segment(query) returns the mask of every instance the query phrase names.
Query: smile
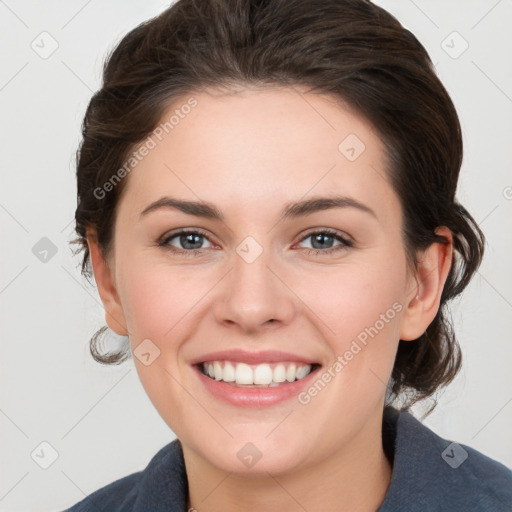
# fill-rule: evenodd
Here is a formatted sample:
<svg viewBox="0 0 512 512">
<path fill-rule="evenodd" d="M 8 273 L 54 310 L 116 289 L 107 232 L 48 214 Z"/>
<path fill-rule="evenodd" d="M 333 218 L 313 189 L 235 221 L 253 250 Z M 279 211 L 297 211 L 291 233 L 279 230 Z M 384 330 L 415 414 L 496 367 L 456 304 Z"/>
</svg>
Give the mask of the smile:
<svg viewBox="0 0 512 512">
<path fill-rule="evenodd" d="M 291 400 L 296 400 L 299 393 L 309 386 L 316 377 L 321 368 L 320 364 L 313 363 L 309 364 L 293 362 L 261 363 L 253 365 L 241 362 L 235 362 L 228 360 L 213 360 L 193 365 L 200 383 L 209 396 L 220 400 L 238 408 L 255 408 L 260 409 L 276 405 Z"/>
<path fill-rule="evenodd" d="M 218 360 L 216 361 L 203 362 L 199 367 L 203 374 L 217 381 L 222 381 L 238 387 L 275 387 L 300 380 L 309 375 L 316 365 L 291 362 L 265 363 L 253 365 L 241 362 Z"/>
</svg>

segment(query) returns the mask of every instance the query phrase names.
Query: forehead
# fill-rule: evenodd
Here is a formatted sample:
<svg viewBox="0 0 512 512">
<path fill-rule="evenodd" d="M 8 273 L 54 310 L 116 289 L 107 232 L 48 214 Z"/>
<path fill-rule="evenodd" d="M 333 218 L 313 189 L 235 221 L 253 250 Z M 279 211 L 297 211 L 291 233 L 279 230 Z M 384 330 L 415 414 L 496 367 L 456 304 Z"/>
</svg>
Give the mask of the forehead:
<svg viewBox="0 0 512 512">
<path fill-rule="evenodd" d="M 158 127 L 150 136 L 153 146 L 129 173 L 125 195 L 130 195 L 130 204 L 139 211 L 148 203 L 166 194 L 189 199 L 201 199 L 221 206 L 224 211 L 243 206 L 246 212 L 272 206 L 271 201 L 280 204 L 306 196 L 337 193 L 350 195 L 384 210 L 397 202 L 386 176 L 385 168 L 387 163 L 383 144 L 370 124 L 332 96 L 308 93 L 296 87 L 290 88 L 241 89 L 230 93 L 209 89 L 182 97 L 167 108 Z"/>
</svg>

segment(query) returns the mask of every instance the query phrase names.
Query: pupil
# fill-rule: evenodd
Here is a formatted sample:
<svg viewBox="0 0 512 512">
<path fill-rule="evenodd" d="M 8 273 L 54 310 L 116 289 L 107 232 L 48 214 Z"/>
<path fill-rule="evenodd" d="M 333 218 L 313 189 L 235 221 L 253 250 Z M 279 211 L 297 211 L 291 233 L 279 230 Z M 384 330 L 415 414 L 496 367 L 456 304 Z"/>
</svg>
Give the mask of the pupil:
<svg viewBox="0 0 512 512">
<path fill-rule="evenodd" d="M 188 234 L 180 236 L 180 241 L 183 247 L 191 249 L 200 248 L 201 244 L 201 239 L 200 241 L 201 236 L 197 234 Z M 192 245 L 192 247 L 186 245 L 190 242 Z M 194 238 L 196 239 L 195 246 L 194 245 Z"/>
<path fill-rule="evenodd" d="M 195 234 L 187 234 L 180 237 L 180 241 L 184 247 L 195 249 L 201 247 L 201 235 Z M 332 242 L 332 238 L 330 235 L 320 234 L 313 236 L 313 247 L 317 248 L 321 248 L 326 246 L 325 242 L 331 240 Z M 192 247 L 188 246 L 189 243 L 192 244 Z M 318 243 L 319 247 L 315 247 Z"/>
<path fill-rule="evenodd" d="M 317 234 L 314 238 L 313 247 L 318 248 L 314 246 L 317 241 L 324 241 L 324 243 L 326 239 L 332 239 L 332 237 L 328 235 L 321 234 Z M 324 245 L 320 245 L 319 249 L 320 248 L 325 247 L 325 243 Z"/>
</svg>

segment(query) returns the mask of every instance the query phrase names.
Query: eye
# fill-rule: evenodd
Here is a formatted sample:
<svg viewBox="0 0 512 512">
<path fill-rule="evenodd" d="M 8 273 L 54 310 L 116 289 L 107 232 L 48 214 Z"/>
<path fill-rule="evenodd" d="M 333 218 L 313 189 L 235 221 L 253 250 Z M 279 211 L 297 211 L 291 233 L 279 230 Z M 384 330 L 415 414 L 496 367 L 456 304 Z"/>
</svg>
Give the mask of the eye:
<svg viewBox="0 0 512 512">
<path fill-rule="evenodd" d="M 185 253 L 188 255 L 193 254 L 198 255 L 202 254 L 203 250 L 202 245 L 204 240 L 208 240 L 211 246 L 211 243 L 206 235 L 206 234 L 199 230 L 181 230 L 181 231 L 168 235 L 164 235 L 164 238 L 158 242 L 158 245 L 177 253 Z M 175 240 L 175 243 L 170 242 Z M 177 248 L 175 244 L 179 246 Z"/>
<path fill-rule="evenodd" d="M 158 242 L 158 246 L 162 247 L 173 252 L 188 255 L 195 255 L 199 256 L 203 254 L 204 250 L 213 246 L 206 234 L 200 230 L 196 229 L 182 230 L 166 235 Z M 311 238 L 312 244 L 312 248 L 305 248 L 306 253 L 315 255 L 324 254 L 328 254 L 348 249 L 354 245 L 352 241 L 340 235 L 337 231 L 329 229 L 324 229 L 315 231 L 309 233 L 301 239 L 299 244 Z M 206 248 L 202 247 L 205 240 L 211 245 Z M 338 245 L 332 245 L 338 241 Z"/>
<path fill-rule="evenodd" d="M 326 229 L 317 231 L 311 232 L 301 239 L 301 243 L 311 238 L 313 248 L 309 249 L 305 248 L 307 253 L 316 255 L 321 254 L 328 254 L 346 249 L 354 246 L 352 241 L 342 236 L 337 231 Z M 336 240 L 340 243 L 334 246 L 332 245 Z"/>
</svg>

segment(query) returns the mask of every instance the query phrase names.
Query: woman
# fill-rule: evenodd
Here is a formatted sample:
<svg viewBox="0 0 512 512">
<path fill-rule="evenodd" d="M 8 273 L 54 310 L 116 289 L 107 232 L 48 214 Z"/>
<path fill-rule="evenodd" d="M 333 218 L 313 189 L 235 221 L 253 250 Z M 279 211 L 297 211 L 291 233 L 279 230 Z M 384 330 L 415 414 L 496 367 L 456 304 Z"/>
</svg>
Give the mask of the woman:
<svg viewBox="0 0 512 512">
<path fill-rule="evenodd" d="M 510 510 L 512 506 L 512 471 L 470 447 L 442 439 L 406 411 L 412 404 L 428 399 L 454 379 L 461 365 L 460 350 L 445 313 L 448 301 L 463 291 L 483 259 L 484 235 L 455 195 L 462 158 L 462 137 L 457 113 L 422 44 L 391 15 L 367 0 L 180 0 L 161 14 L 134 29 L 121 41 L 106 63 L 102 88 L 93 96 L 84 119 L 82 144 L 77 156 L 78 204 L 75 221 L 86 277 L 93 271 L 110 329 L 129 340 L 125 352 L 100 354 L 95 335 L 90 349 L 97 361 L 117 364 L 133 353 L 138 375 L 153 405 L 178 438 L 153 457 L 146 468 L 98 490 L 69 510 L 147 511 L 174 510 L 359 511 Z"/>
</svg>

